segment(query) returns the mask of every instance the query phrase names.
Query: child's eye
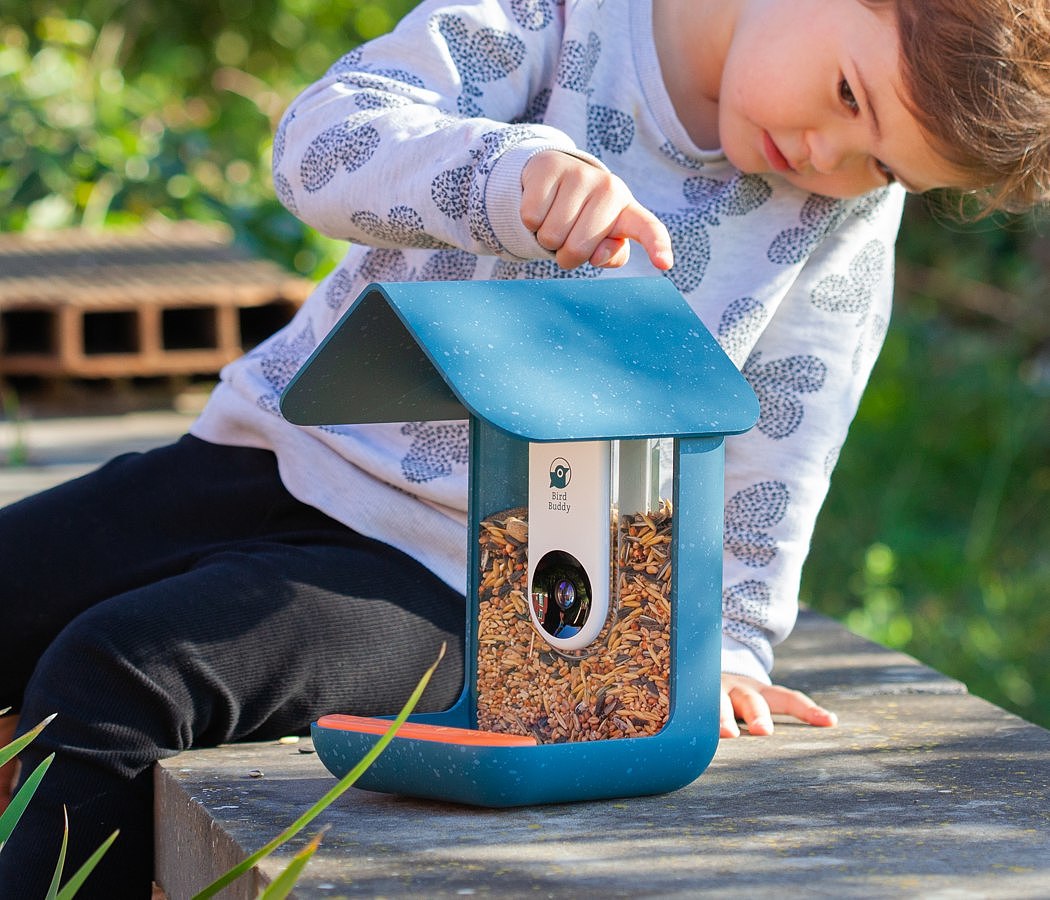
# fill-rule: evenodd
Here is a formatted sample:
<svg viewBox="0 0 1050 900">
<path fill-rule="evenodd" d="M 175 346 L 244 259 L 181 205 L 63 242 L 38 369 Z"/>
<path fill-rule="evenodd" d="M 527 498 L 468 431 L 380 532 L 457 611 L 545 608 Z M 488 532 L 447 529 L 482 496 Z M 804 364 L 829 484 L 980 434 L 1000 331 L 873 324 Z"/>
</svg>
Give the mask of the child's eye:
<svg viewBox="0 0 1050 900">
<path fill-rule="evenodd" d="M 859 112 L 859 104 L 849 84 L 845 78 L 841 78 L 839 85 L 839 95 L 845 106 L 852 112 Z"/>
<path fill-rule="evenodd" d="M 880 160 L 876 159 L 875 164 L 880 173 L 885 177 L 887 185 L 891 185 L 897 182 L 896 177 L 890 168 Z"/>
</svg>

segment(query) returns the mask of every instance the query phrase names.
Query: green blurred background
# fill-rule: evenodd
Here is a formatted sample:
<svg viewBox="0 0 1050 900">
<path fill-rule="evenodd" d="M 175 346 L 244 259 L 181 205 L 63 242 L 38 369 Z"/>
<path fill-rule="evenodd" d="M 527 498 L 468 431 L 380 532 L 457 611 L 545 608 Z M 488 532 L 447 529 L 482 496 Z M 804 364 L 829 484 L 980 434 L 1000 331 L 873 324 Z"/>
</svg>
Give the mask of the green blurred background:
<svg viewBox="0 0 1050 900">
<path fill-rule="evenodd" d="M 852 629 L 908 653 L 965 682 L 972 691 L 1045 726 L 1050 726 L 1050 672 L 1044 662 L 1050 639 L 1050 321 L 1046 299 L 1050 246 L 1037 219 L 999 219 L 963 226 L 926 199 L 910 199 L 898 252 L 899 285 L 895 320 L 835 475 L 802 587 L 806 604 L 844 620 Z M 269 171 L 272 128 L 291 98 L 358 42 L 387 31 L 414 2 L 408 0 L 0 0 L 0 229 L 7 231 L 132 224 L 154 216 L 229 223 L 240 242 L 306 276 L 320 276 L 333 264 L 341 248 L 302 227 L 274 201 Z"/>
</svg>

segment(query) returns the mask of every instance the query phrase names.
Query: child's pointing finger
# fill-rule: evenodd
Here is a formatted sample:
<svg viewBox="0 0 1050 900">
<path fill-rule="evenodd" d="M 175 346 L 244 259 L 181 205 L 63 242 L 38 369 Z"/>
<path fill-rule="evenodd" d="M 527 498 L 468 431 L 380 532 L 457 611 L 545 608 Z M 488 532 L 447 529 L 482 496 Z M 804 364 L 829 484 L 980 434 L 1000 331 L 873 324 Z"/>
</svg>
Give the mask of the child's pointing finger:
<svg viewBox="0 0 1050 900">
<path fill-rule="evenodd" d="M 670 269 L 674 263 L 672 246 L 670 236 L 666 228 L 654 214 L 639 204 L 634 202 L 624 208 L 609 236 L 634 240 L 642 246 L 654 266 L 663 271 Z"/>
</svg>

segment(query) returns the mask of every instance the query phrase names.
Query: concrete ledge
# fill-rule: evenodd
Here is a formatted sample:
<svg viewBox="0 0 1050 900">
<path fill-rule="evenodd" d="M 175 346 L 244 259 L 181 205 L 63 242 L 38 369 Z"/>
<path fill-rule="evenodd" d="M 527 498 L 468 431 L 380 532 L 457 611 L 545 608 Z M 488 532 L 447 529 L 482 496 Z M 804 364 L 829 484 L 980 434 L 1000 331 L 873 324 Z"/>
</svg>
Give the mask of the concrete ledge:
<svg viewBox="0 0 1050 900">
<path fill-rule="evenodd" d="M 812 692 L 840 714 L 841 726 L 826 731 L 781 722 L 773 738 L 723 741 L 708 772 L 682 791 L 657 797 L 512 810 L 479 810 L 352 790 L 306 831 L 330 827 L 297 892 L 297 897 L 526 895 L 550 897 L 761 896 L 1027 898 L 1050 895 L 1050 733 L 965 693 L 964 687 L 902 655 L 857 638 L 826 618 L 806 613 L 779 656 L 779 680 Z M 334 783 L 305 740 L 298 745 L 242 745 L 184 753 L 156 769 L 158 878 L 171 900 L 181 900 L 279 832 Z M 261 867 L 260 884 L 277 873 L 308 834 Z M 229 897 L 254 897 L 257 886 L 246 879 Z"/>
<path fill-rule="evenodd" d="M 62 417 L 30 419 L 18 423 L 0 419 L 0 507 L 12 503 L 27 496 L 89 472 L 116 455 L 131 451 L 142 451 L 173 442 L 188 430 L 195 417 L 188 413 L 155 410 L 88 417 Z M 7 460 L 17 454 L 25 454 L 26 462 L 20 465 L 6 465 Z"/>
</svg>

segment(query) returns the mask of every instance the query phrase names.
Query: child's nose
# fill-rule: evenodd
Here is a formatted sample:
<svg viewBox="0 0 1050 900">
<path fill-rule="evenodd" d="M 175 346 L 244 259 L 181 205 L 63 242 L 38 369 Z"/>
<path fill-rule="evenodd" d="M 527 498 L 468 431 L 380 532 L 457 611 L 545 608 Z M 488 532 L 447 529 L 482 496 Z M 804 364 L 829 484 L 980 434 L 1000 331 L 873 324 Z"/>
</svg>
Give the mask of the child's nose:
<svg viewBox="0 0 1050 900">
<path fill-rule="evenodd" d="M 825 128 L 811 131 L 808 143 L 810 165 L 819 174 L 834 174 L 843 170 L 865 155 L 866 151 L 854 130 L 849 128 Z"/>
</svg>

